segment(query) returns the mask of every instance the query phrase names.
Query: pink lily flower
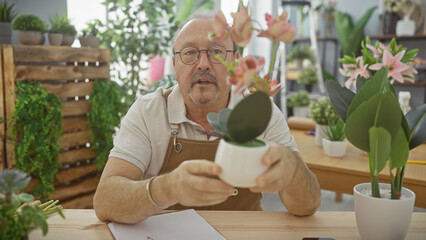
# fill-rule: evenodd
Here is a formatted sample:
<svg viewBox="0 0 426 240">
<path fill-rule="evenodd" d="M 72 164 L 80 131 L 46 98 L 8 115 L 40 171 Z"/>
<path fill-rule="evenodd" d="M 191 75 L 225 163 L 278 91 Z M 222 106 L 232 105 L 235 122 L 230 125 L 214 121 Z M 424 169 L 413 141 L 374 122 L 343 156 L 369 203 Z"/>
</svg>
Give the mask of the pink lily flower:
<svg viewBox="0 0 426 240">
<path fill-rule="evenodd" d="M 233 18 L 232 34 L 233 38 L 237 45 L 244 47 L 248 45 L 251 40 L 253 29 L 253 22 L 248 14 L 248 13 L 244 6 L 240 3 L 239 8 L 239 12 L 233 13 L 231 14 Z"/>
<path fill-rule="evenodd" d="M 209 40 L 220 41 L 225 41 L 230 35 L 231 34 L 229 26 L 223 13 L 220 9 L 214 16 L 213 21 L 213 33 L 209 33 L 209 37 L 208 35 Z"/>
<path fill-rule="evenodd" d="M 295 37 L 295 30 L 293 26 L 288 23 L 287 22 L 288 13 L 284 12 L 279 16 L 272 17 L 270 14 L 266 13 L 265 16 L 266 22 L 267 20 L 268 29 L 266 30 L 261 31 L 258 35 L 260 37 L 265 37 L 270 39 L 274 41 L 280 41 L 285 43 L 289 43 L 293 41 Z"/>
<path fill-rule="evenodd" d="M 379 59 L 382 58 L 383 51 L 386 50 L 390 50 L 390 47 L 383 44 L 384 43 L 379 42 L 379 45 L 377 49 L 375 46 L 369 44 L 365 44 L 367 45 L 365 46 L 373 52 L 373 56 L 375 59 Z"/>
<path fill-rule="evenodd" d="M 253 80 L 257 74 L 261 71 L 265 64 L 265 60 L 263 57 L 259 58 L 256 62 L 253 57 L 254 56 L 245 56 L 247 57 L 240 58 L 234 70 L 234 76 L 229 79 L 229 82 L 236 85 L 235 93 L 236 92 L 240 92 L 244 91 L 247 87 L 251 86 Z"/>
<path fill-rule="evenodd" d="M 409 65 L 409 68 L 405 70 L 402 72 L 401 73 L 404 79 L 411 82 L 414 82 L 415 78 L 414 80 L 414 74 L 417 74 L 418 72 L 413 66 Z"/>
<path fill-rule="evenodd" d="M 401 62 L 401 60 L 405 53 L 405 51 L 400 52 L 394 56 L 387 50 L 384 50 L 382 61 L 382 63 L 378 63 L 371 66 L 370 67 L 371 70 L 378 70 L 383 67 L 387 67 L 389 68 L 388 75 L 388 79 L 390 76 L 392 83 L 395 79 L 396 80 L 403 83 L 404 79 L 402 75 L 402 72 L 408 69 L 410 67 L 408 65 Z"/>
</svg>

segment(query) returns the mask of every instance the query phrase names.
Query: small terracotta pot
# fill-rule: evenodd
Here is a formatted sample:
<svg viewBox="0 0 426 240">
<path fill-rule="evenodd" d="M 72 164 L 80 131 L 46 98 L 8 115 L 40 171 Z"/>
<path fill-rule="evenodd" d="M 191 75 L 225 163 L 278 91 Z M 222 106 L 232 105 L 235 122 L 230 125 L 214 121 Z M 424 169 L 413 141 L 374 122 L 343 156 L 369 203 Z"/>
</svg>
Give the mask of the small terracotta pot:
<svg viewBox="0 0 426 240">
<path fill-rule="evenodd" d="M 71 46 L 73 43 L 75 38 L 76 37 L 71 35 L 65 34 L 63 36 L 62 45 L 65 46 Z"/>
<path fill-rule="evenodd" d="M 24 45 L 43 45 L 45 41 L 45 38 L 43 33 L 38 31 L 23 31 L 19 30 L 18 33 L 18 41 Z"/>
<path fill-rule="evenodd" d="M 49 42 L 51 46 L 60 46 L 62 44 L 63 38 L 63 34 L 59 33 L 49 33 L 48 36 Z"/>
<path fill-rule="evenodd" d="M 100 43 L 100 39 L 98 37 L 90 36 L 88 37 L 80 37 L 79 40 L 82 47 L 89 47 L 96 48 L 98 47 Z"/>
</svg>

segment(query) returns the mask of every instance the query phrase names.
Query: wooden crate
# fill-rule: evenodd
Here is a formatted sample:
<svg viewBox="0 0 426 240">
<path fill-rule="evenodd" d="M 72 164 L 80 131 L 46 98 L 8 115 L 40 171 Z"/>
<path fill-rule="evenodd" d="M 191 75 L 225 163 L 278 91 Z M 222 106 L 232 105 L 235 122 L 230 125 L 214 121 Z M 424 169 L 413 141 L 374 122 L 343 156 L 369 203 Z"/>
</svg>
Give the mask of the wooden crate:
<svg viewBox="0 0 426 240">
<path fill-rule="evenodd" d="M 96 155 L 88 146 L 90 139 L 90 133 L 87 121 L 87 114 L 91 108 L 87 98 L 93 87 L 94 79 L 109 81 L 109 64 L 110 54 L 108 49 L 86 48 L 88 47 L 74 48 L 62 46 L 40 46 L 2 45 L 2 68 L 1 73 L 4 92 L 2 99 L 7 98 L 5 105 L 5 115 L 7 119 L 11 119 L 16 101 L 16 94 L 14 90 L 16 82 L 30 80 L 40 81 L 49 93 L 54 93 L 61 99 L 63 107 L 63 122 L 62 130 L 63 134 L 59 141 L 61 152 L 59 157 L 62 164 L 59 174 L 54 183 L 56 192 L 49 197 L 61 200 L 61 205 L 68 208 L 92 208 L 93 195 L 99 181 L 99 173 L 93 162 Z M 7 138 L 5 146 L 6 152 L 6 166 L 11 167 L 14 161 L 13 156 L 14 147 L 11 140 L 12 138 L 11 131 L 6 131 Z M 10 129 L 11 125 L 5 127 Z"/>
<path fill-rule="evenodd" d="M 2 45 L 0 45 L 0 97 L 0 117 L 1 119 L 5 119 L 5 113 L 4 92 L 4 74 L 2 70 L 1 71 L 3 64 L 3 54 Z M 5 149 L 6 151 L 5 146 L 6 140 L 5 142 L 6 137 L 5 132 L 5 124 L 1 122 L 0 127 L 0 172 L 1 170 L 2 172 L 5 167 Z"/>
</svg>

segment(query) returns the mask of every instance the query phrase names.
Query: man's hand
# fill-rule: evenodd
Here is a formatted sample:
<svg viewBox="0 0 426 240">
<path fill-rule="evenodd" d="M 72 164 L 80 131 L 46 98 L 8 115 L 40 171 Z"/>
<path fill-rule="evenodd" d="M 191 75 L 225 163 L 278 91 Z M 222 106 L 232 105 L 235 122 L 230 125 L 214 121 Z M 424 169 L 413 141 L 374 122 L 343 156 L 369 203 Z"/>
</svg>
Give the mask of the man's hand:
<svg viewBox="0 0 426 240">
<path fill-rule="evenodd" d="M 218 204 L 225 201 L 229 196 L 233 194 L 234 188 L 221 180 L 211 176 L 217 177 L 221 170 L 220 166 L 212 162 L 205 160 L 190 160 L 184 162 L 177 168 L 167 175 L 170 194 L 170 198 L 185 206 L 204 206 Z"/>
<path fill-rule="evenodd" d="M 258 185 L 249 189 L 254 192 L 258 192 L 273 193 L 281 190 L 289 184 L 293 178 L 295 174 L 298 162 L 296 155 L 289 149 L 280 145 L 274 143 L 268 142 L 270 144 L 270 148 L 264 156 L 262 160 L 263 164 L 271 167 L 263 174 L 256 179 Z"/>
</svg>

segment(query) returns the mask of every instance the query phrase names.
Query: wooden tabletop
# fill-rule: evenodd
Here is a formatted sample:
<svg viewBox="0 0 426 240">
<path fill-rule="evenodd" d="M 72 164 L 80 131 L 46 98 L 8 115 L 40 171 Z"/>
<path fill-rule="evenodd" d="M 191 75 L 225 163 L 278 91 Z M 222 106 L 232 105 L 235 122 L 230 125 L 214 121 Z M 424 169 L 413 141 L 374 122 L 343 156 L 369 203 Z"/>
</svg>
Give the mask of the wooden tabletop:
<svg viewBox="0 0 426 240">
<path fill-rule="evenodd" d="M 322 189 L 351 194 L 353 193 L 353 188 L 357 183 L 370 182 L 370 175 L 367 155 L 349 143 L 346 154 L 341 158 L 335 158 L 329 157 L 324 154 L 323 149 L 315 144 L 315 137 L 306 134 L 306 131 L 298 130 L 290 130 L 295 139 L 300 153 L 310 169 L 315 173 L 319 180 Z M 416 193 L 416 201 L 415 205 L 419 207 L 426 208 L 426 165 L 412 164 L 407 164 L 405 174 L 403 186 L 410 189 Z M 426 143 L 410 151 L 410 160 L 426 160 Z M 389 182 L 389 169 L 386 167 L 379 176 L 381 182 Z"/>
<path fill-rule="evenodd" d="M 360 239 L 356 224 L 354 212 L 318 212 L 312 216 L 308 217 L 297 217 L 284 212 L 239 211 L 196 211 L 210 224 L 227 239 L 266 239 L 270 240 L 277 239 L 301 239 L 304 237 L 330 237 L 337 240 L 346 239 Z M 106 224 L 98 220 L 93 210 L 80 210 L 68 209 L 63 211 L 67 219 L 62 219 L 56 214 L 52 216 L 48 219 L 49 229 L 48 234 L 43 238 L 39 229 L 32 231 L 29 237 L 30 240 L 55 240 L 59 239 L 66 240 L 86 239 L 97 240 L 105 240 L 114 239 Z M 413 214 L 409 232 L 406 239 L 414 240 L 418 239 L 424 240 L 426 236 L 426 213 L 421 213 L 417 212 Z"/>
</svg>

